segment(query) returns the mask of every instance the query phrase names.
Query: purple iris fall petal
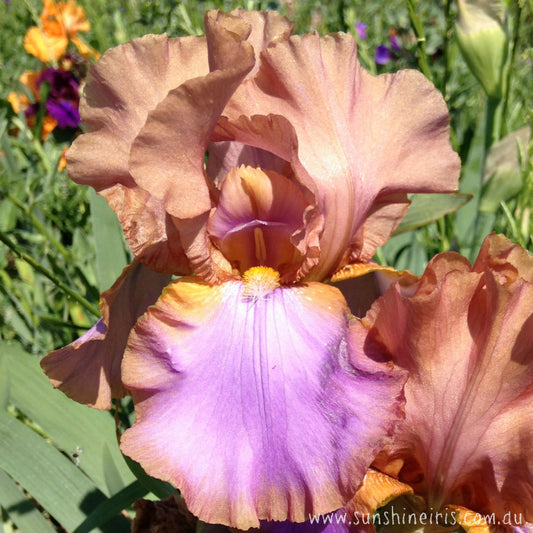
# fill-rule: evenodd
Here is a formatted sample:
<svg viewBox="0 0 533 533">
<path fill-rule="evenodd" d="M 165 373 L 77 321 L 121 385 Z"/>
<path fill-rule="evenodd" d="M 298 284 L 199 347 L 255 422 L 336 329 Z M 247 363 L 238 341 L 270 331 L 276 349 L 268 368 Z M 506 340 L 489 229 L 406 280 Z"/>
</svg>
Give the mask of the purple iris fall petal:
<svg viewBox="0 0 533 533">
<path fill-rule="evenodd" d="M 80 118 L 77 106 L 69 101 L 55 101 L 49 98 L 45 105 L 49 115 L 56 119 L 60 128 L 77 128 L 80 123 Z"/>
<path fill-rule="evenodd" d="M 156 304 L 139 320 L 129 340 L 122 367 L 123 380 L 136 405 L 137 421 L 121 438 L 121 449 L 152 474 L 179 486 L 191 512 L 213 523 L 231 522 L 241 529 L 259 525 L 259 519 L 305 521 L 310 513 L 325 513 L 339 507 L 361 481 L 369 463 L 395 424 L 401 410 L 396 402 L 401 393 L 404 376 L 368 356 L 377 357 L 365 343 L 366 331 L 360 322 L 351 319 L 344 299 L 335 288 L 319 283 L 277 288 L 266 294 L 241 282 L 229 282 L 213 287 L 194 278 L 182 278 L 168 286 Z"/>
<path fill-rule="evenodd" d="M 376 48 L 375 53 L 375 62 L 378 64 L 383 65 L 389 62 L 391 58 L 391 54 L 389 48 L 384 45 L 380 45 Z"/>
<path fill-rule="evenodd" d="M 359 23 L 355 23 L 355 27 L 359 40 L 363 40 L 367 38 L 367 26 L 366 24 L 362 22 L 357 22 Z"/>
</svg>

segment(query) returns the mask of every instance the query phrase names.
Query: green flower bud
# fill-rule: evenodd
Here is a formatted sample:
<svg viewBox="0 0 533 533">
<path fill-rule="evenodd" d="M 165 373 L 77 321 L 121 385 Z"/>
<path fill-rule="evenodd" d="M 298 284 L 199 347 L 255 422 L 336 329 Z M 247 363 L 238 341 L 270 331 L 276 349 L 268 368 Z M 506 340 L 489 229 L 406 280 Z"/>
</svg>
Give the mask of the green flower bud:
<svg viewBox="0 0 533 533">
<path fill-rule="evenodd" d="M 457 40 L 463 56 L 471 71 L 481 84 L 489 97 L 500 98 L 502 94 L 502 72 L 505 59 L 507 43 L 507 37 L 503 24 L 503 7 L 501 2 L 497 0 L 458 0 L 458 16 L 456 24 L 456 32 Z"/>
</svg>

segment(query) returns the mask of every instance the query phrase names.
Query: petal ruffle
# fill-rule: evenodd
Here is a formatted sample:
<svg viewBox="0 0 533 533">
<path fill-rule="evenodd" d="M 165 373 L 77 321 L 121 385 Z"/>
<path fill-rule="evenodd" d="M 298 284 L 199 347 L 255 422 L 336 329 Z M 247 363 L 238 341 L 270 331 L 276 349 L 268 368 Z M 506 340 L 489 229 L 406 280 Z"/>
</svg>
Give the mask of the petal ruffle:
<svg viewBox="0 0 533 533">
<path fill-rule="evenodd" d="M 136 257 L 152 268 L 161 271 L 179 273 L 190 273 L 178 235 L 162 202 L 135 183 L 129 172 L 129 160 L 132 143 L 144 124 L 149 113 L 169 92 L 191 78 L 206 75 L 209 71 L 205 37 L 191 37 L 171 39 L 164 35 L 159 36 L 149 35 L 110 50 L 90 69 L 80 106 L 80 114 L 88 132 L 77 139 L 67 154 L 69 176 L 78 183 L 92 186 L 105 197 L 117 214 Z"/>
<path fill-rule="evenodd" d="M 351 319 L 343 298 L 335 288 L 316 283 L 275 289 L 265 296 L 253 297 L 242 282 L 228 282 L 213 287 L 189 277 L 172 283 L 154 306 L 139 320 L 129 340 L 122 369 L 124 385 L 132 392 L 138 421 L 122 436 L 121 449 L 142 465 L 149 474 L 169 481 L 181 490 L 190 510 L 203 521 L 226 524 L 243 529 L 259 526 L 259 520 L 304 521 L 312 514 L 327 513 L 339 508 L 352 497 L 376 453 L 388 439 L 401 413 L 403 376 L 387 364 L 375 362 L 386 356 L 365 342 L 367 332 L 360 322 Z"/>
<path fill-rule="evenodd" d="M 168 92 L 165 98 L 149 113 L 145 124 L 133 143 L 129 164 L 130 171 L 137 184 L 163 203 L 167 212 L 174 217 L 184 250 L 195 272 L 207 279 L 224 277 L 222 273 L 215 272 L 220 263 L 212 259 L 213 250 L 208 240 L 205 226 L 212 203 L 209 186 L 206 181 L 204 167 L 205 152 L 213 129 L 227 102 L 254 64 L 253 48 L 244 40 L 250 28 L 241 19 L 239 28 L 232 25 L 231 29 L 242 33 L 235 33 L 221 25 L 209 26 L 210 13 L 205 17 L 208 30 L 207 45 L 210 52 L 209 62 L 213 62 L 213 47 L 217 48 L 217 58 L 225 58 L 217 64 L 218 69 L 202 77 L 195 78 Z M 231 270 L 225 265 L 222 270 Z"/>
<path fill-rule="evenodd" d="M 400 366 L 411 372 L 406 387 L 406 420 L 401 425 L 393 443 L 380 458 L 380 468 L 389 461 L 399 461 L 398 478 L 415 487 L 416 493 L 424 496 L 429 506 L 438 509 L 444 504 L 460 505 L 482 513 L 494 512 L 500 519 L 508 510 L 522 514 L 525 522 L 533 519 L 533 341 L 533 257 L 501 236 L 491 235 L 486 240 L 473 269 L 464 258 L 452 253 L 442 254 L 433 259 L 412 295 L 404 294 L 399 286 L 392 287 L 373 307 L 364 321 L 378 339 L 385 344 Z"/>
<path fill-rule="evenodd" d="M 110 409 L 112 404 L 112 399 L 124 396 L 126 392 L 122 384 L 120 367 L 128 336 L 138 317 L 145 312 L 148 306 L 154 303 L 170 280 L 170 276 L 153 272 L 142 265 L 134 262 L 125 269 L 120 277 L 110 289 L 102 294 L 101 301 L 102 318 L 88 331 L 81 337 L 69 345 L 53 352 L 42 359 L 41 366 L 54 386 L 74 400 L 98 409 Z"/>
<path fill-rule="evenodd" d="M 287 118 L 297 132 L 300 160 L 313 179 L 315 186 L 313 190 L 323 211 L 327 213 L 327 223 L 321 239 L 321 261 L 313 272 L 313 279 L 323 279 L 348 262 L 369 260 L 377 246 L 386 240 L 403 215 L 406 206 L 398 206 L 395 214 L 389 209 L 381 216 L 378 233 L 364 223 L 370 214 L 385 209 L 387 195 L 397 204 L 399 194 L 410 192 L 442 192 L 456 190 L 460 161 L 449 145 L 448 113 L 443 99 L 431 84 L 419 72 L 407 71 L 376 77 L 370 75 L 358 64 L 355 40 L 350 35 L 337 35 L 321 38 L 316 35 L 306 35 L 277 41 L 262 53 L 260 70 L 254 79 L 244 83 L 225 110 L 227 116 L 235 120 L 241 115 L 278 114 Z"/>
</svg>

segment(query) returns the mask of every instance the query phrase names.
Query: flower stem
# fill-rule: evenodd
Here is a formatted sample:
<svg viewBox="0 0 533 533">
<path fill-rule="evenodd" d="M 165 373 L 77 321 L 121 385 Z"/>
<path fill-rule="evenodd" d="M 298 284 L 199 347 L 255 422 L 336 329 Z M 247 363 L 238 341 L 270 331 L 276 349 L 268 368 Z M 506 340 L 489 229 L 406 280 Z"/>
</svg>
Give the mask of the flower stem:
<svg viewBox="0 0 533 533">
<path fill-rule="evenodd" d="M 65 284 L 50 271 L 45 267 L 39 263 L 26 253 L 6 236 L 4 232 L 0 231 L 0 241 L 10 248 L 18 257 L 26 262 L 36 270 L 42 274 L 55 284 L 59 288 L 69 296 L 80 304 L 88 311 L 97 317 L 100 317 L 100 310 Z"/>
<path fill-rule="evenodd" d="M 426 47 L 426 40 L 422 22 L 416 11 L 417 6 L 416 4 L 416 0 L 406 0 L 411 24 L 417 39 L 418 55 L 418 65 L 423 74 L 431 81 L 433 81 L 433 77 L 427 60 Z"/>
<path fill-rule="evenodd" d="M 25 205 L 13 195 L 10 193 L 8 193 L 9 200 L 13 203 L 20 209 L 24 212 L 24 214 L 30 218 L 33 225 L 45 236 L 64 258 L 70 259 L 70 254 L 59 241 L 58 242 L 31 211 L 29 207 Z"/>
<path fill-rule="evenodd" d="M 521 26 L 521 17 L 523 6 L 523 2 L 517 1 L 519 2 L 513 3 L 515 6 L 515 12 L 513 28 L 511 49 L 504 79 L 503 88 L 503 100 L 501 114 L 502 119 L 501 121 L 500 138 L 503 138 L 508 133 L 507 128 L 507 122 L 506 117 L 510 92 L 510 86 L 514 63 L 518 46 L 520 26 Z"/>
</svg>

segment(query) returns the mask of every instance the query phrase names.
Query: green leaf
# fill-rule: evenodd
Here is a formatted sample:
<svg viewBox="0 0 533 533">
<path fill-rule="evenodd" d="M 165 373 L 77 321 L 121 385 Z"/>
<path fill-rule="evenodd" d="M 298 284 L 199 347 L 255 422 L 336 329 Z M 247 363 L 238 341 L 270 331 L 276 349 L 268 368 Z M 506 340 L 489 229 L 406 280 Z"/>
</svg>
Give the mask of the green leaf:
<svg viewBox="0 0 533 533">
<path fill-rule="evenodd" d="M 67 530 L 72 530 L 85 519 L 86 514 L 82 509 L 90 512 L 106 498 L 94 485 L 72 462 L 23 423 L 6 413 L 0 413 L 0 466 L 27 491 Z"/>
<path fill-rule="evenodd" d="M 483 174 L 483 192 L 479 208 L 481 212 L 495 213 L 500 207 L 500 203 L 508 200 L 519 193 L 523 187 L 522 172 L 519 155 L 521 150 L 528 146 L 530 134 L 529 128 L 525 127 L 509 134 L 503 139 L 491 147 L 488 153 Z"/>
<path fill-rule="evenodd" d="M 411 204 L 406 215 L 394 233 L 396 235 L 419 228 L 439 219 L 448 214 L 455 212 L 469 201 L 473 196 L 469 194 L 455 193 L 449 194 L 415 194 L 410 198 Z"/>
<path fill-rule="evenodd" d="M 147 494 L 145 487 L 139 481 L 135 481 L 112 497 L 100 504 L 87 518 L 83 523 L 79 525 L 73 533 L 89 533 L 95 528 L 100 526 L 118 514 L 124 509 L 129 507 L 137 500 Z M 117 530 L 116 533 L 123 531 L 127 533 L 130 527 L 126 529 Z"/>
<path fill-rule="evenodd" d="M 380 250 L 384 264 L 393 266 L 398 270 L 402 270 L 406 269 L 417 275 L 422 275 L 428 262 L 427 252 L 424 246 L 418 241 L 416 232 L 407 232 L 393 237 L 382 246 Z"/>
<path fill-rule="evenodd" d="M 472 261 L 477 256 L 479 236 L 478 220 L 478 211 L 482 182 L 482 169 L 485 153 L 484 149 L 485 133 L 485 119 L 478 123 L 468 154 L 466 161 L 463 165 L 459 186 L 459 192 L 473 195 L 472 200 L 454 215 L 454 232 L 457 242 L 458 252 Z"/>
<path fill-rule="evenodd" d="M 90 195 L 91 217 L 96 249 L 96 264 L 98 283 L 101 292 L 108 289 L 120 275 L 123 269 L 128 264 L 128 257 L 125 249 L 123 236 L 121 227 L 115 214 L 108 205 L 104 198 L 96 194 L 94 190 L 90 188 Z"/>
<path fill-rule="evenodd" d="M 172 485 L 150 476 L 145 472 L 140 464 L 126 456 L 124 456 L 127 463 L 133 473 L 144 487 L 159 498 L 164 499 L 173 494 L 177 493 L 177 491 Z"/>
<path fill-rule="evenodd" d="M 55 533 L 56 529 L 43 516 L 33 503 L 14 482 L 1 468 L 0 470 L 0 505 L 8 514 L 21 533 Z"/>
<path fill-rule="evenodd" d="M 77 448 L 81 448 L 80 466 L 103 493 L 109 494 L 106 477 L 104 472 L 112 460 L 123 481 L 121 488 L 135 479 L 118 449 L 113 418 L 109 412 L 95 410 L 68 399 L 63 393 L 54 389 L 40 367 L 38 359 L 26 353 L 17 346 L 0 342 L 0 359 L 6 358 L 10 381 L 10 401 L 34 422 L 38 423 L 56 444 L 68 454 L 74 453 Z M 114 487 L 118 489 L 118 477 L 115 476 Z"/>
</svg>

